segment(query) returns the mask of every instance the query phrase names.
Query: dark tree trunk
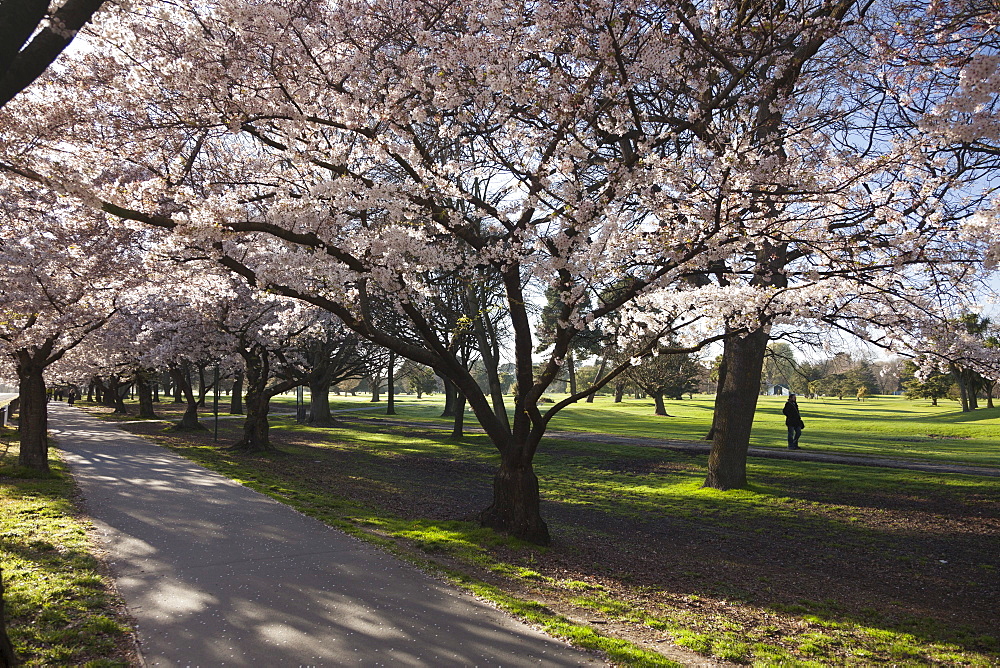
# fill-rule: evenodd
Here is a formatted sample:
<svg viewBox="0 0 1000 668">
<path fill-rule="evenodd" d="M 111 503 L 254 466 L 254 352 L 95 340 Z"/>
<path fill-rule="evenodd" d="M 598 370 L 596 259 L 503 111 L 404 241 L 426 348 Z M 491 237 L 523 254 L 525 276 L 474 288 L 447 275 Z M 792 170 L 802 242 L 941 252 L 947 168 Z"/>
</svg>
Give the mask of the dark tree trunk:
<svg viewBox="0 0 1000 668">
<path fill-rule="evenodd" d="M 442 377 L 445 399 L 445 404 L 444 409 L 440 417 L 455 417 L 456 391 L 455 385 L 451 381 L 446 378 Z"/>
<path fill-rule="evenodd" d="M 316 426 L 339 426 L 341 423 L 331 414 L 329 399 L 330 385 L 328 382 L 318 381 L 309 384 L 310 396 L 310 406 L 308 424 Z"/>
<path fill-rule="evenodd" d="M 269 422 L 268 417 L 270 400 L 272 395 L 265 393 L 256 394 L 248 390 L 246 401 L 246 417 L 244 421 L 243 434 L 239 440 L 231 447 L 236 450 L 252 452 L 275 451 L 274 447 L 269 441 Z"/>
<path fill-rule="evenodd" d="M 153 392 L 152 401 L 154 404 L 160 402 L 159 391 L 159 382 L 155 380 L 152 384 L 152 390 Z"/>
<path fill-rule="evenodd" d="M 47 430 L 47 397 L 43 373 L 45 367 L 36 363 L 28 354 L 21 351 L 18 355 L 18 365 L 17 370 L 19 386 L 19 417 L 18 426 L 20 445 L 18 465 L 44 474 L 49 472 Z"/>
<path fill-rule="evenodd" d="M 124 415 L 128 414 L 128 410 L 124 400 L 127 395 L 128 395 L 131 384 L 130 383 L 122 384 L 117 376 L 115 376 L 115 385 L 112 389 L 111 393 L 114 401 L 114 413 Z"/>
<path fill-rule="evenodd" d="M 978 396 L 981 389 L 981 385 L 974 376 L 973 372 L 966 370 L 965 374 L 966 378 L 966 385 L 968 389 L 969 403 L 970 410 L 978 410 L 979 406 L 978 401 Z"/>
<path fill-rule="evenodd" d="M 203 364 L 198 364 L 198 376 L 199 384 L 198 388 L 197 405 L 199 407 L 205 407 L 207 393 L 210 387 L 206 380 L 205 371 L 206 366 Z"/>
<path fill-rule="evenodd" d="M 743 337 L 733 336 L 726 339 L 723 355 L 726 361 L 725 381 L 716 398 L 713 442 L 708 464 L 708 475 L 703 486 L 723 490 L 746 488 L 747 483 L 746 472 L 746 461 L 750 435 L 759 393 L 763 363 L 769 334 L 767 328 L 761 328 Z"/>
<path fill-rule="evenodd" d="M 721 394 L 725 383 L 726 373 L 726 360 L 724 355 L 719 365 L 716 392 L 717 397 Z M 705 439 L 710 441 L 714 440 L 716 429 L 716 421 L 717 411 L 713 411 L 713 418 L 711 427 Z"/>
<path fill-rule="evenodd" d="M 615 386 L 614 403 L 622 403 L 626 387 L 626 383 L 620 383 Z"/>
<path fill-rule="evenodd" d="M 379 388 L 381 380 L 381 377 L 369 376 L 369 382 L 371 394 L 371 402 L 380 402 Z"/>
<path fill-rule="evenodd" d="M 205 428 L 198 422 L 197 401 L 190 383 L 190 377 L 186 361 L 182 367 L 172 370 L 172 376 L 174 380 L 175 392 L 186 400 L 187 405 L 184 413 L 179 423 L 175 424 L 174 428 L 180 430 L 201 430 Z"/>
<path fill-rule="evenodd" d="M 662 416 L 669 416 L 665 408 L 663 397 L 663 393 L 653 393 L 652 395 L 654 399 L 655 409 L 655 415 Z"/>
<path fill-rule="evenodd" d="M 577 395 L 578 390 L 574 356 L 571 353 L 566 356 L 567 370 L 569 381 L 569 391 L 571 395 Z"/>
<path fill-rule="evenodd" d="M 139 402 L 139 417 L 149 419 L 157 419 L 154 409 L 154 404 L 153 387 L 143 371 L 139 371 L 136 375 L 136 386 Z"/>
<path fill-rule="evenodd" d="M 93 381 L 88 384 L 87 391 L 87 402 L 94 402 L 94 389 L 95 385 Z"/>
<path fill-rule="evenodd" d="M 550 541 L 549 531 L 541 516 L 538 480 L 533 471 L 530 454 L 531 450 L 526 444 L 518 445 L 511 443 L 502 455 L 500 467 L 494 478 L 494 494 L 492 504 L 480 514 L 480 521 L 483 526 L 509 533 L 524 540 L 541 545 L 548 545 Z"/>
<path fill-rule="evenodd" d="M 230 414 L 244 414 L 243 401 L 244 371 L 238 371 L 234 378 L 234 383 L 231 391 L 230 410 Z"/>
<path fill-rule="evenodd" d="M 967 386 L 965 382 L 965 374 L 955 365 L 951 365 L 951 369 L 959 387 L 962 410 L 964 412 L 970 411 L 970 407 Z"/>
<path fill-rule="evenodd" d="M 182 388 L 182 383 L 177 375 L 172 374 L 173 381 L 173 403 L 184 403 L 184 394 Z M 186 385 L 190 386 L 190 378 L 189 374 L 185 374 Z"/>
<path fill-rule="evenodd" d="M 6 630 L 6 618 L 4 600 L 4 589 L 2 575 L 2 570 L 0 570 L 0 668 L 12 668 L 20 664 Z"/>
<path fill-rule="evenodd" d="M 97 381 L 100 398 L 99 400 L 102 405 L 117 410 L 116 395 L 117 384 L 113 376 L 109 376 L 106 381 L 99 378 Z"/>
<path fill-rule="evenodd" d="M 605 373 L 608 359 L 606 355 L 602 357 L 601 362 L 594 380 L 594 385 L 601 381 Z M 587 396 L 586 401 L 588 403 L 593 403 L 596 393 L 592 393 Z"/>
<path fill-rule="evenodd" d="M 246 383 L 247 388 L 246 399 L 246 415 L 242 437 L 231 448 L 247 452 L 259 452 L 275 450 L 269 439 L 269 427 L 268 416 L 270 399 L 281 390 L 270 391 L 267 387 L 270 374 L 270 362 L 268 350 L 259 345 L 254 344 L 248 348 L 240 351 L 245 363 Z"/>
<path fill-rule="evenodd" d="M 499 376 L 499 362 L 498 345 L 495 327 L 492 320 L 484 314 L 474 320 L 474 327 L 479 344 L 481 360 L 484 368 L 490 395 L 494 409 L 494 413 L 500 422 L 507 422 L 506 408 L 502 386 Z M 418 383 L 418 399 L 420 389 Z"/>
<path fill-rule="evenodd" d="M 394 353 L 390 352 L 388 364 L 387 379 L 387 404 L 386 415 L 396 415 L 395 406 L 395 389 L 394 385 L 395 379 L 394 372 L 394 368 L 396 360 Z"/>
<path fill-rule="evenodd" d="M 456 440 L 461 440 L 464 435 L 464 421 L 466 402 L 466 397 L 461 392 L 457 392 L 455 413 L 452 433 L 450 438 Z"/>
</svg>

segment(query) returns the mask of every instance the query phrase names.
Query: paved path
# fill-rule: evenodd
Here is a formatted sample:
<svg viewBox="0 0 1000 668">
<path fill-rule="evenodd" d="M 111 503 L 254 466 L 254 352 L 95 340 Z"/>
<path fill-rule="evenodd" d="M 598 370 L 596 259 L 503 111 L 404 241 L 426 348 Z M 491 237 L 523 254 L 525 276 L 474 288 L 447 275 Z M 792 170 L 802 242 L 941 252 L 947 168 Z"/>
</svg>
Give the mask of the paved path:
<svg viewBox="0 0 1000 668">
<path fill-rule="evenodd" d="M 528 628 L 488 606 L 357 539 L 337 531 L 151 443 L 67 405 L 49 403 L 49 425 L 81 489 L 88 510 L 97 525 L 127 607 L 136 620 L 143 658 L 147 666 L 248 666 L 274 668 L 286 666 L 597 666 L 603 662 Z"/>
</svg>

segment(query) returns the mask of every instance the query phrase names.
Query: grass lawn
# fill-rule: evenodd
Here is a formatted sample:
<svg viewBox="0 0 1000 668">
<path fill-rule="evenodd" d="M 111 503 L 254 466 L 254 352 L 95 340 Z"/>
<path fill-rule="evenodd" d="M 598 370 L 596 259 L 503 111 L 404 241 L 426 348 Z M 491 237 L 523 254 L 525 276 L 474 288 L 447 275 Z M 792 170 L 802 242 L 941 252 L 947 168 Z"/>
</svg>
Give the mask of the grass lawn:
<svg viewBox="0 0 1000 668">
<path fill-rule="evenodd" d="M 44 477 L 17 467 L 17 431 L 0 428 L 0 566 L 3 572 L 8 631 L 16 652 L 26 666 L 84 666 L 91 668 L 138 665 L 134 652 L 131 631 L 124 616 L 122 603 L 109 586 L 110 580 L 95 557 L 88 524 L 79 514 L 73 500 L 74 485 L 59 461 L 50 461 L 52 476 Z"/>
<path fill-rule="evenodd" d="M 308 514 L 426 564 L 506 608 L 580 644 L 605 650 L 616 664 L 634 666 L 693 664 L 712 659 L 758 665 L 1000 665 L 997 602 L 1000 598 L 1000 479 L 783 460 L 751 459 L 751 489 L 725 493 L 701 488 L 707 457 L 655 448 L 553 439 L 543 445 L 536 459 L 546 517 L 555 540 L 548 549 L 527 545 L 478 528 L 473 519 L 488 504 L 496 451 L 481 434 L 454 441 L 441 435 L 438 400 L 401 397 L 397 418 L 422 420 L 426 426 L 355 422 L 338 429 L 316 429 L 275 417 L 272 437 L 280 452 L 247 456 L 216 447 L 211 435 L 166 433 L 161 424 L 133 422 L 126 426 Z M 983 410 L 966 419 L 949 404 L 936 408 L 892 397 L 864 402 L 803 402 L 807 448 L 995 466 L 997 413 Z M 581 404 L 552 424 L 555 429 L 696 439 L 708 428 L 710 400 L 698 398 L 667 404 L 675 418 L 655 418 L 650 402 Z M 779 398 L 762 398 L 754 442 L 778 446 L 784 437 Z M 345 419 L 384 413 L 385 406 L 360 398 L 335 400 Z M 239 420 L 220 420 L 220 445 L 233 442 L 241 426 Z M 285 396 L 276 403 L 279 410 L 295 400 Z M 161 404 L 164 417 L 175 409 Z"/>
<path fill-rule="evenodd" d="M 926 401 L 913 401 L 895 396 L 874 396 L 866 400 L 826 398 L 812 400 L 800 398 L 800 409 L 806 426 L 800 444 L 807 449 L 822 452 L 956 463 L 1000 467 L 1000 407 L 963 413 L 956 402 L 943 399 L 937 407 Z M 670 417 L 655 416 L 652 400 L 626 400 L 616 405 L 611 397 L 597 397 L 593 404 L 577 403 L 561 411 L 552 421 L 550 429 L 560 431 L 577 431 L 665 439 L 702 440 L 711 424 L 715 396 L 697 395 L 692 399 L 665 402 Z M 785 448 L 786 430 L 781 409 L 785 401 L 784 397 L 759 397 L 751 441 L 752 446 Z M 450 420 L 440 418 L 442 400 L 438 395 L 420 399 L 402 394 L 396 401 L 397 417 L 448 425 Z M 385 415 L 385 401 L 372 405 L 369 396 L 348 397 L 332 397 L 332 407 L 360 416 Z M 276 410 L 294 409 L 294 396 L 284 395 L 273 401 Z M 476 424 L 470 411 L 468 424 Z M 549 395 L 557 401 L 566 395 Z"/>
</svg>

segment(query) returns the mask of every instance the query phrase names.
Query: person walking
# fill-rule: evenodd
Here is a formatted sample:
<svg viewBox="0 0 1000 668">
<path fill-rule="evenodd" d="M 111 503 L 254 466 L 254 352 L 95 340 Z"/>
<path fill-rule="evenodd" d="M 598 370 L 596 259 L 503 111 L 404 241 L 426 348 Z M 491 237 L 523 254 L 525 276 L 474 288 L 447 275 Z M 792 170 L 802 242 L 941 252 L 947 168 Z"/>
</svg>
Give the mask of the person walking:
<svg viewBox="0 0 1000 668">
<path fill-rule="evenodd" d="M 789 394 L 788 399 L 782 410 L 785 417 L 785 423 L 788 430 L 788 449 L 800 449 L 798 444 L 804 424 L 801 418 L 795 394 Z"/>
</svg>

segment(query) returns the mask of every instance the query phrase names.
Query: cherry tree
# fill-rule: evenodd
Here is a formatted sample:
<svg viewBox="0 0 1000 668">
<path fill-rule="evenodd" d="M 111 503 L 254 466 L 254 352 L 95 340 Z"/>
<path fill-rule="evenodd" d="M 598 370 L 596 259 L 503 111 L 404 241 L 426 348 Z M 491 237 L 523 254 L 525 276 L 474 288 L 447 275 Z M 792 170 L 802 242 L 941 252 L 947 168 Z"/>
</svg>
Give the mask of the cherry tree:
<svg viewBox="0 0 1000 668">
<path fill-rule="evenodd" d="M 594 392 L 591 386 L 542 412 L 538 402 L 586 331 L 611 325 L 640 356 L 672 335 L 687 352 L 725 336 L 727 354 L 708 484 L 723 488 L 745 485 L 745 457 L 764 348 L 770 328 L 794 317 L 821 318 L 852 291 L 935 251 L 952 260 L 937 223 L 949 182 L 906 141 L 857 146 L 856 132 L 876 127 L 865 103 L 842 78 L 843 62 L 861 63 L 856 41 L 873 3 L 812 0 L 765 10 L 743 4 L 542 3 L 274 2 L 252 6 L 220 0 L 169 11 L 155 4 L 101 22 L 93 51 L 73 61 L 42 100 L 30 100 L 8 126 L 41 136 L 24 158 L 6 161 L 5 169 L 76 195 L 114 215 L 171 231 L 249 283 L 327 309 L 360 335 L 446 377 L 466 398 L 500 454 L 493 504 L 480 515 L 483 523 L 538 542 L 548 541 L 532 461 L 550 419 L 565 406 Z M 434 321 L 439 276 L 475 276 L 485 272 L 503 286 L 503 327 L 512 337 L 517 386 L 512 416 L 495 407 Z M 545 358 L 535 374 L 530 296 L 550 291 L 559 296 Z M 385 303 L 409 324 L 399 331 L 381 328 L 377 315 Z M 632 364 L 625 359 L 597 383 L 611 382 Z"/>
<path fill-rule="evenodd" d="M 101 119 L 91 115 L 77 90 L 59 111 L 81 119 L 71 138 L 77 160 L 18 168 L 21 173 L 79 192 L 81 183 L 91 183 L 105 211 L 176 231 L 253 284 L 324 307 L 364 337 L 448 377 L 465 396 L 501 455 L 492 504 L 481 516 L 484 523 L 542 543 L 549 537 L 539 512 L 538 484 L 531 463 L 547 424 L 567 400 L 542 413 L 538 403 L 578 334 L 652 287 L 668 284 L 724 237 L 715 225 L 703 226 L 702 204 L 663 194 L 692 191 L 687 165 L 640 165 L 635 148 L 673 143 L 654 128 L 628 128 L 647 121 L 628 112 L 631 79 L 677 80 L 676 63 L 654 55 L 685 41 L 664 33 L 657 17 L 636 17 L 638 29 L 614 21 L 615 8 L 526 6 L 517 8 L 411 5 L 292 3 L 253 8 L 218 3 L 181 11 L 169 25 L 102 21 L 106 38 L 145 64 L 127 71 L 101 58 L 85 59 L 75 71 L 105 102 L 167 93 L 144 105 L 102 109 Z M 504 291 L 506 329 L 512 332 L 518 391 L 512 418 L 499 414 L 433 324 L 433 276 L 472 274 L 483 269 L 495 272 Z M 525 286 L 533 282 L 562 292 L 551 351 L 537 376 L 533 373 L 531 316 Z M 378 328 L 372 306 L 387 301 L 411 326 L 397 335 Z M 64 126 L 50 150 L 58 153 L 69 139 Z M 609 160 L 627 143 L 630 158 L 619 165 Z M 633 70 L 625 77 L 613 63 L 621 56 Z M 118 169 L 129 179 L 100 187 Z M 649 349 L 665 330 L 648 332 Z M 270 44 L 265 59 L 248 58 Z M 628 364 L 604 377 L 607 383 Z"/>
<path fill-rule="evenodd" d="M 309 362 L 312 342 L 307 333 L 321 328 L 328 322 L 320 310 L 298 301 L 256 291 L 241 283 L 231 282 L 226 299 L 219 304 L 220 308 L 213 319 L 213 324 L 232 341 L 233 350 L 243 358 L 246 376 L 246 416 L 243 435 L 232 447 L 237 450 L 258 451 L 274 449 L 269 438 L 268 405 L 274 396 L 309 382 L 311 374 L 315 369 Z"/>
<path fill-rule="evenodd" d="M 307 422 L 314 426 L 334 426 L 338 423 L 331 413 L 329 399 L 330 387 L 347 380 L 361 377 L 368 366 L 373 355 L 370 345 L 333 317 L 318 315 L 316 321 L 303 335 L 300 343 L 308 375 L 306 380 L 310 393 L 310 404 Z"/>
<path fill-rule="evenodd" d="M 27 192 L 6 180 L 0 180 L 0 263 L 5 268 L 0 277 L 0 352 L 16 370 L 20 395 L 20 465 L 40 471 L 48 471 L 45 370 L 108 321 L 141 276 L 141 262 L 137 262 L 136 249 L 141 247 L 135 232 L 123 227 L 110 227 L 103 215 L 51 195 Z"/>
<path fill-rule="evenodd" d="M 38 78 L 56 59 L 72 41 L 79 30 L 87 24 L 104 4 L 106 0 L 67 0 L 59 5 L 48 0 L 1 0 L 0 5 L 0 107 L 6 104 Z"/>
</svg>

